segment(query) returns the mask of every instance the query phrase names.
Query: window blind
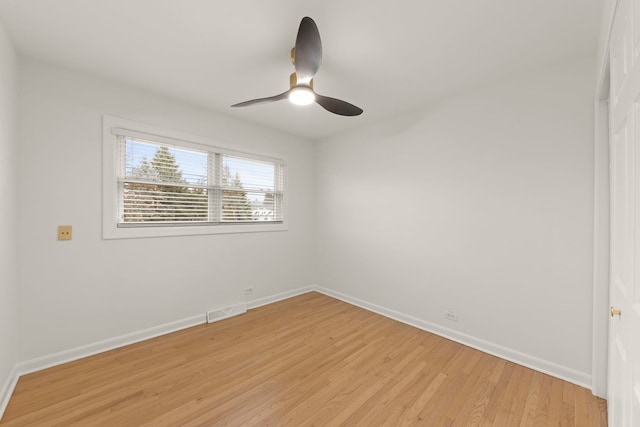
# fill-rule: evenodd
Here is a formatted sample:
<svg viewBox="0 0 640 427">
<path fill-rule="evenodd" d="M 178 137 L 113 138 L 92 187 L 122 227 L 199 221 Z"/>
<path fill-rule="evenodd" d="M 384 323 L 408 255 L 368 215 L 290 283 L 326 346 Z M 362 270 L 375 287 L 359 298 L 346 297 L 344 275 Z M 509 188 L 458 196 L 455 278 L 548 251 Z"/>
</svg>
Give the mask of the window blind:
<svg viewBox="0 0 640 427">
<path fill-rule="evenodd" d="M 237 221 L 282 221 L 282 188 L 283 187 L 281 166 L 277 164 L 233 156 L 222 155 L 222 222 Z"/>
<path fill-rule="evenodd" d="M 283 211 L 284 166 L 282 162 L 225 154 L 215 151 L 203 150 L 162 142 L 120 135 L 118 139 L 118 226 L 181 225 L 216 224 L 266 222 L 283 222 Z"/>
</svg>

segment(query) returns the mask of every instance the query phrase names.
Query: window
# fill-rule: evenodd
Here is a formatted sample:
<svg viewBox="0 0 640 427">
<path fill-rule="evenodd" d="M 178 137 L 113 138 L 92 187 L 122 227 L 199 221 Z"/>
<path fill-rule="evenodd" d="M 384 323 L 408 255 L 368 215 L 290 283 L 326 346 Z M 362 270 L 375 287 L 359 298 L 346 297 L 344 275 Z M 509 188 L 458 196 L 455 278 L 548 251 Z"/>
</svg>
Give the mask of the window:
<svg viewBox="0 0 640 427">
<path fill-rule="evenodd" d="M 233 151 L 206 144 L 202 138 L 147 126 L 105 116 L 104 121 L 104 191 L 105 219 L 103 225 L 104 238 L 139 237 L 257 231 L 284 230 L 284 179 L 285 163 L 282 159 Z"/>
</svg>

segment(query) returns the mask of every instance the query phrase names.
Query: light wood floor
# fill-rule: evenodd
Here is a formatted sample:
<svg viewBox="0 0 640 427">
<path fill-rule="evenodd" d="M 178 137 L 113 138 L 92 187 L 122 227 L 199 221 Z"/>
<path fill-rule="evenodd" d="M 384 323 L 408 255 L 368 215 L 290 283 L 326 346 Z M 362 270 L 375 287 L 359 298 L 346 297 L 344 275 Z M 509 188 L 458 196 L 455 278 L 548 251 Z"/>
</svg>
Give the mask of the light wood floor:
<svg viewBox="0 0 640 427">
<path fill-rule="evenodd" d="M 247 312 L 243 315 L 212 324 L 199 326 L 28 375 L 20 379 L 2 421 L 1 426 L 237 426 L 336 426 L 418 425 L 423 426 L 606 426 L 606 403 L 585 389 L 316 293 L 310 293 Z"/>
</svg>

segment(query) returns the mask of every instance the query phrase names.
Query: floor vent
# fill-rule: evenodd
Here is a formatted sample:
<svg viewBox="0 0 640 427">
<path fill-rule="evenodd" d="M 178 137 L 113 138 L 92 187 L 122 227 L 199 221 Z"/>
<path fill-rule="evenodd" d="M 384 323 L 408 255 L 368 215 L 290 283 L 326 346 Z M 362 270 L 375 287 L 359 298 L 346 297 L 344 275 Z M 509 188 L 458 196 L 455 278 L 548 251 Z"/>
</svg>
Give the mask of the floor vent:
<svg viewBox="0 0 640 427">
<path fill-rule="evenodd" d="M 247 311 L 246 307 L 246 303 L 241 303 L 206 312 L 207 318 L 207 323 L 210 323 L 245 313 Z"/>
</svg>

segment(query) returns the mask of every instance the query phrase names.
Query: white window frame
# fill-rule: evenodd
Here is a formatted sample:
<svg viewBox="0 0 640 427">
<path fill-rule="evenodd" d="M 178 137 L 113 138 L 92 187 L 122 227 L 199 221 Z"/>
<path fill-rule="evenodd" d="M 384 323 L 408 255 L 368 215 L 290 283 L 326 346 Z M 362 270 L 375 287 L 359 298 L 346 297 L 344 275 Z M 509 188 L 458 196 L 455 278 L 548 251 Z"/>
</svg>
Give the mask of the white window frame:
<svg viewBox="0 0 640 427">
<path fill-rule="evenodd" d="M 102 223 L 102 239 L 140 238 L 234 233 L 259 232 L 284 231 L 288 230 L 288 217 L 287 164 L 285 156 L 271 153 L 253 153 L 222 146 L 217 141 L 204 137 L 154 126 L 116 117 L 103 115 L 103 168 L 102 173 L 103 179 L 102 198 L 103 202 Z M 118 136 L 113 133 L 115 129 L 124 129 L 130 132 L 132 137 L 139 136 L 152 141 L 173 143 L 180 146 L 198 148 L 204 147 L 217 153 L 249 158 L 259 160 L 274 161 L 283 165 L 284 171 L 283 206 L 282 205 L 283 221 L 276 223 L 265 223 L 261 222 L 237 224 L 177 225 L 165 225 L 156 227 L 144 226 L 138 227 L 132 226 L 118 227 L 119 190 L 117 173 L 118 163 L 117 153 L 118 141 Z"/>
</svg>

